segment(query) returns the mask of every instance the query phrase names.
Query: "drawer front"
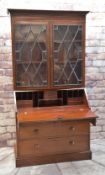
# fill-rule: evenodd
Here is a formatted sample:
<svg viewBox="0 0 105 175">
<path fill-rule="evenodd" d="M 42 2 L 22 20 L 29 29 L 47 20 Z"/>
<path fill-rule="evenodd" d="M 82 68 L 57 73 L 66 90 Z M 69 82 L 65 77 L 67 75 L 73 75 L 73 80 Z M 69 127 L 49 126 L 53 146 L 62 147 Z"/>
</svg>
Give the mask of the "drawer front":
<svg viewBox="0 0 105 175">
<path fill-rule="evenodd" d="M 45 155 L 60 154 L 76 152 L 84 151 L 89 150 L 89 137 L 87 134 L 85 137 L 85 135 L 81 137 L 80 136 L 76 136 L 68 138 L 69 137 L 65 138 L 46 139 L 32 140 L 23 140 L 19 142 L 19 146 L 20 156 L 31 155 L 41 156 Z"/>
<path fill-rule="evenodd" d="M 90 125 L 89 122 L 54 122 L 50 123 L 50 122 L 48 123 L 39 123 L 39 124 L 37 123 L 25 126 L 20 126 L 19 131 L 19 138 L 22 139 L 34 138 L 45 137 L 59 137 L 66 136 L 66 137 L 68 136 L 85 134 L 89 134 Z"/>
</svg>

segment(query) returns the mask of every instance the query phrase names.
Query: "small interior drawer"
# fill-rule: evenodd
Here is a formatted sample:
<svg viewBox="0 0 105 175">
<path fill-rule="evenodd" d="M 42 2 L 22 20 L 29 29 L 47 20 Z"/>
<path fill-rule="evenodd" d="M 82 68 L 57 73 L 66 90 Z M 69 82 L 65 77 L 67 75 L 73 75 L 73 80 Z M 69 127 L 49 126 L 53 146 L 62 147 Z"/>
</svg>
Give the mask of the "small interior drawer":
<svg viewBox="0 0 105 175">
<path fill-rule="evenodd" d="M 90 129 L 89 124 L 90 126 L 89 122 L 48 122 L 50 123 L 47 122 L 43 123 L 39 123 L 29 124 L 21 126 L 20 125 L 19 132 L 19 138 L 21 139 L 25 139 L 41 137 L 59 137 L 66 136 L 66 137 L 74 135 L 80 135 L 89 134 L 89 127 Z"/>
</svg>

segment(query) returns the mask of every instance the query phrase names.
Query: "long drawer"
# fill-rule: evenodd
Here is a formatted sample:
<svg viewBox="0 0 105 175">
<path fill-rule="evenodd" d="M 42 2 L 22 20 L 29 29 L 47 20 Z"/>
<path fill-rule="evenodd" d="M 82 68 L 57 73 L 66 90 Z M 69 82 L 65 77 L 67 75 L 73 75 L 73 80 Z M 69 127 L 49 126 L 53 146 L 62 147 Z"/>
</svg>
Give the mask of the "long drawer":
<svg viewBox="0 0 105 175">
<path fill-rule="evenodd" d="M 47 155 L 58 154 L 78 152 L 89 150 L 89 137 L 87 134 L 85 137 L 85 135 L 81 137 L 79 136 L 61 138 L 56 138 L 50 139 L 52 138 L 44 139 L 30 140 L 21 140 L 19 143 L 19 152 L 20 156 L 30 155 L 39 156 Z"/>
<path fill-rule="evenodd" d="M 60 122 L 38 123 L 24 125 L 19 127 L 19 138 L 22 139 L 35 138 L 44 137 L 48 137 L 48 136 L 52 137 L 69 136 L 67 137 L 74 135 L 89 134 L 89 122 L 84 122 L 85 121 L 81 122 Z"/>
</svg>

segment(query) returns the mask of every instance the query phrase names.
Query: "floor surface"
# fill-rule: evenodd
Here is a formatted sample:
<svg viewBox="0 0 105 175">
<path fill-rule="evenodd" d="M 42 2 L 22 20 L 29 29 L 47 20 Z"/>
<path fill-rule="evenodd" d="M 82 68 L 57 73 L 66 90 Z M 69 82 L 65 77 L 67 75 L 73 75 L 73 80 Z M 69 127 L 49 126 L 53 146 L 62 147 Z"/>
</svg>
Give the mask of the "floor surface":
<svg viewBox="0 0 105 175">
<path fill-rule="evenodd" d="M 99 139 L 91 141 L 91 149 L 93 153 L 92 160 L 78 161 L 61 163 L 51 164 L 37 166 L 33 166 L 20 168 L 16 168 L 15 165 L 15 161 L 14 152 L 12 148 L 0 148 L 0 175 L 105 175 L 105 139 Z"/>
</svg>

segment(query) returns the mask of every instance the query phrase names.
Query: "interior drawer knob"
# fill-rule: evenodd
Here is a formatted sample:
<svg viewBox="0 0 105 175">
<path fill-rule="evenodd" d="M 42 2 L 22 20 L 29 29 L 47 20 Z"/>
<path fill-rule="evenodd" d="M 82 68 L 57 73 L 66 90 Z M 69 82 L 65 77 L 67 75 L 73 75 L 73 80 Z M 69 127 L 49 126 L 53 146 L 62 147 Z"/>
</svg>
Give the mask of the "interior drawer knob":
<svg viewBox="0 0 105 175">
<path fill-rule="evenodd" d="M 75 131 L 76 128 L 73 126 L 69 127 L 70 130 Z"/>
<path fill-rule="evenodd" d="M 76 143 L 72 140 L 70 141 L 69 142 L 70 145 L 74 145 Z"/>
<path fill-rule="evenodd" d="M 39 130 L 37 129 L 32 130 L 36 133 L 38 133 Z"/>
</svg>

